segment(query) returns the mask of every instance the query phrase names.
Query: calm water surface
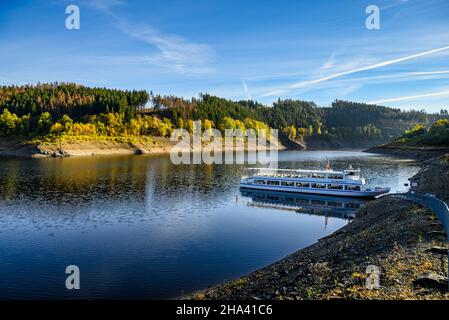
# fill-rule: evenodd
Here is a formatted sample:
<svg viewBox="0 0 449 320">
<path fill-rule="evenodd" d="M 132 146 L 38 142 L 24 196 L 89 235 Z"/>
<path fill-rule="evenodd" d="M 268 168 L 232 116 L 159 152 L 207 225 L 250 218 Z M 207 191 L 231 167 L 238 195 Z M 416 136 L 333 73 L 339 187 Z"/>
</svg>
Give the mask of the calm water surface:
<svg viewBox="0 0 449 320">
<path fill-rule="evenodd" d="M 120 157 L 24 160 L 16 159 L 0 159 L 0 298 L 170 298 L 232 279 L 271 263 L 310 244 L 349 223 L 349 219 L 321 210 L 286 210 L 272 205 L 260 206 L 253 196 L 239 193 L 238 182 L 246 166 L 239 165 L 206 165 L 176 166 L 171 164 L 168 156 L 126 156 Z M 404 183 L 419 170 L 415 162 L 355 152 L 289 152 L 281 152 L 279 168 L 318 168 L 325 165 L 326 157 L 330 159 L 334 169 L 344 169 L 350 164 L 361 169 L 371 186 L 391 186 L 393 191 L 405 191 Z M 73 263 L 81 269 L 81 290 L 65 290 L 65 268 Z"/>
</svg>

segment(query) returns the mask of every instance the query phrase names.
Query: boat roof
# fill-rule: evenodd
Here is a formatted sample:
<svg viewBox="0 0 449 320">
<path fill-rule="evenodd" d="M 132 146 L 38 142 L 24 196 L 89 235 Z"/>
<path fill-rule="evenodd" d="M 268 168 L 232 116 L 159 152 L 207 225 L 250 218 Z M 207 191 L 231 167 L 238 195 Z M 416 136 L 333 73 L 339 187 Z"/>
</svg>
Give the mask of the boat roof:
<svg viewBox="0 0 449 320">
<path fill-rule="evenodd" d="M 328 173 L 335 174 L 339 174 L 343 175 L 348 173 L 351 172 L 360 173 L 360 169 L 349 169 L 340 171 L 330 170 L 308 170 L 290 169 L 286 169 L 266 168 L 247 168 L 247 170 L 255 170 L 272 172 L 276 172 L 297 173 L 306 173 L 308 174 L 312 173 L 323 174 L 330 174 Z"/>
</svg>

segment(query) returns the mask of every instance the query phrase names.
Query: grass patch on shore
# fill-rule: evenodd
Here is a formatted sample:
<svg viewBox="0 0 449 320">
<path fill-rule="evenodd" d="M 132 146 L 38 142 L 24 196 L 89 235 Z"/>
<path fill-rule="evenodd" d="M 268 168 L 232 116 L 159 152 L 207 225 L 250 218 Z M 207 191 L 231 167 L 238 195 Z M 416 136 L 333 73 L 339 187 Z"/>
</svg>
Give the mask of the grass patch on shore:
<svg viewBox="0 0 449 320">
<path fill-rule="evenodd" d="M 46 136 L 38 137 L 25 141 L 25 143 L 32 144 L 36 144 L 44 146 L 60 145 L 71 144 L 75 144 L 85 142 L 108 142 L 128 144 L 132 145 L 137 144 L 159 144 L 150 137 L 146 136 L 141 136 L 121 135 L 117 136 L 95 135 L 48 135 Z"/>
<path fill-rule="evenodd" d="M 248 279 L 244 278 L 239 278 L 241 279 L 234 280 L 232 284 L 237 287 L 241 287 L 247 284 L 248 283 Z"/>
</svg>

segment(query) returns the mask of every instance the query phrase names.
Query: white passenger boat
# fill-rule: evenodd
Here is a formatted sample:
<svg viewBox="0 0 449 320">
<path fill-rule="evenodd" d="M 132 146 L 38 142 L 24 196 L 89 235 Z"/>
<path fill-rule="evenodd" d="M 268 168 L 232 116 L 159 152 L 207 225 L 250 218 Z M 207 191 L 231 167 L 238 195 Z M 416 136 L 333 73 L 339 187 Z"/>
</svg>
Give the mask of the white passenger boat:
<svg viewBox="0 0 449 320">
<path fill-rule="evenodd" d="M 367 188 L 365 179 L 360 174 L 360 169 L 355 169 L 351 168 L 341 171 L 335 171 L 330 169 L 322 171 L 316 170 L 295 170 L 277 169 L 256 168 L 252 169 L 247 169 L 250 171 L 248 175 L 241 178 L 240 185 L 241 188 L 260 190 L 281 191 L 311 194 L 350 197 L 373 198 L 388 193 L 391 188 L 383 187 Z"/>
</svg>

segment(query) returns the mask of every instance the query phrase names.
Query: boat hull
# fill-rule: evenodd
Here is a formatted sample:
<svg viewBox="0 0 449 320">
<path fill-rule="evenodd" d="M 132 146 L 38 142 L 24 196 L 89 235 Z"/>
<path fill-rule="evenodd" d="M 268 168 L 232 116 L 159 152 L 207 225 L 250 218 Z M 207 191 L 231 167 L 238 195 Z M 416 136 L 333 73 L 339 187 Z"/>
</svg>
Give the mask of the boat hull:
<svg viewBox="0 0 449 320">
<path fill-rule="evenodd" d="M 342 197 L 357 198 L 374 198 L 387 193 L 390 191 L 388 188 L 378 189 L 373 190 L 351 191 L 340 190 L 316 189 L 299 188 L 295 187 L 275 186 L 259 185 L 244 183 L 240 183 L 240 188 L 243 189 L 260 190 L 281 192 L 285 192 L 306 194 L 310 194 L 332 196 Z"/>
</svg>

